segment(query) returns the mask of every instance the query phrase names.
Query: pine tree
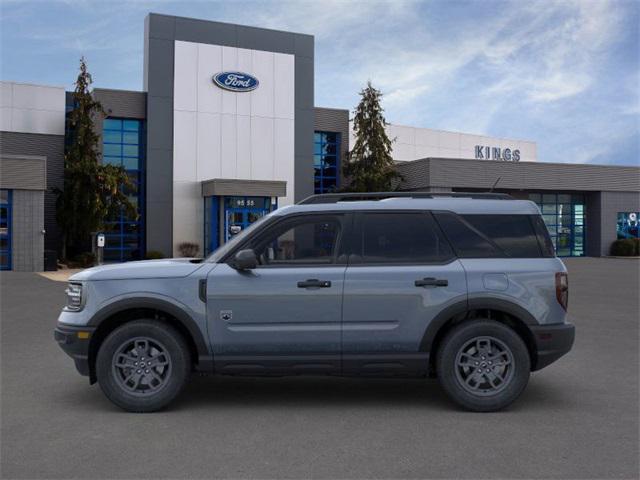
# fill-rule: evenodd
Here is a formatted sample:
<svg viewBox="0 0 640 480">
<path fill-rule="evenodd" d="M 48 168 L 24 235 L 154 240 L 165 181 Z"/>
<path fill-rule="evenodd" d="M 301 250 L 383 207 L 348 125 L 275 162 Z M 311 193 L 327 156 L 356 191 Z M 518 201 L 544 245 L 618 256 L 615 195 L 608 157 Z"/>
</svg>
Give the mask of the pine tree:
<svg viewBox="0 0 640 480">
<path fill-rule="evenodd" d="M 391 152 L 392 141 L 387 135 L 385 129 L 386 123 L 381 105 L 382 93 L 373 87 L 369 80 L 366 87 L 360 92 L 361 100 L 354 112 L 353 125 L 355 140 L 353 148 L 349 153 L 343 171 L 348 180 L 346 190 L 356 192 L 367 192 L 388 191 L 392 189 L 395 180 L 401 177 L 395 170 Z"/>
<path fill-rule="evenodd" d="M 101 165 L 98 144 L 100 137 L 95 131 L 94 120 L 99 115 L 104 115 L 103 106 L 91 95 L 90 88 L 93 79 L 88 71 L 84 56 L 80 60 L 80 71 L 76 81 L 73 96 L 74 107 L 67 119 L 67 135 L 64 158 L 64 190 L 56 190 L 57 196 L 56 215 L 58 224 L 62 231 L 62 258 L 67 258 L 67 246 L 79 251 L 89 245 L 91 234 L 101 229 L 105 218 L 119 215 L 122 209 L 135 217 L 137 211 L 123 192 L 124 188 L 132 187 L 132 183 L 123 167 L 107 164 Z"/>
</svg>

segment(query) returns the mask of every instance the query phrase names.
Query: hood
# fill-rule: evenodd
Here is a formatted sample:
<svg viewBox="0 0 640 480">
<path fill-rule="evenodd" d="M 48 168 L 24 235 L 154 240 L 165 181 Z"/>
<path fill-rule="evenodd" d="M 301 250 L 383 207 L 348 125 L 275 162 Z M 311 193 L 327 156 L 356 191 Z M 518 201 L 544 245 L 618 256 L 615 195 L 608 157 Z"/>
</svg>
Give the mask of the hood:
<svg viewBox="0 0 640 480">
<path fill-rule="evenodd" d="M 70 277 L 69 281 L 106 280 L 117 280 L 169 278 L 175 278 L 188 276 L 202 266 L 201 259 L 183 258 L 167 259 L 137 261 L 93 267 L 77 273 Z"/>
</svg>

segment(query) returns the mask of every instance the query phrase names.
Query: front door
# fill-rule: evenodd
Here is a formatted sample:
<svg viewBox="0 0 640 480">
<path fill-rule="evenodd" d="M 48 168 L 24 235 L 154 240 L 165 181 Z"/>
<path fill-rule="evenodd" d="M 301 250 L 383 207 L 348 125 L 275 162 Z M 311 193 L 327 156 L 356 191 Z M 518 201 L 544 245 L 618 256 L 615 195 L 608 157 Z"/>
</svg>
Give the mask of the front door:
<svg viewBox="0 0 640 480">
<path fill-rule="evenodd" d="M 447 307 L 460 302 L 466 305 L 467 288 L 464 270 L 441 233 L 430 213 L 417 212 L 358 213 L 354 234 L 354 248 L 345 277 L 343 312 L 343 369 L 345 373 L 386 375 L 425 373 L 428 367 L 428 353 L 422 350 L 421 343 L 430 321 Z"/>
<path fill-rule="evenodd" d="M 210 340 L 213 347 L 216 370 L 220 373 L 331 373 L 340 371 L 341 323 L 342 298 L 346 260 L 341 253 L 341 241 L 345 227 L 345 215 L 308 215 L 289 217 L 271 224 L 237 249 L 253 248 L 259 259 L 259 267 L 248 271 L 238 271 L 227 263 L 220 263 L 210 272 L 207 283 L 207 310 Z"/>
</svg>

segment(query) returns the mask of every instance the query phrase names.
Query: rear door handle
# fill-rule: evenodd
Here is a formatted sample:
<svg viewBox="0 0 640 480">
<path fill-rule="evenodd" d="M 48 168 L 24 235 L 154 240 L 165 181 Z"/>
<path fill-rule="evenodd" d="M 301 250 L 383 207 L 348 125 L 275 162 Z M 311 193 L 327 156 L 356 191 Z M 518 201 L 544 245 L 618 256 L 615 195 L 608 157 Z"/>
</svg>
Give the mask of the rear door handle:
<svg viewBox="0 0 640 480">
<path fill-rule="evenodd" d="M 420 280 L 415 280 L 414 285 L 417 287 L 444 287 L 448 286 L 448 279 L 439 279 L 428 277 L 429 278 L 424 278 Z"/>
<path fill-rule="evenodd" d="M 324 281 L 316 279 L 308 279 L 304 281 L 299 281 L 297 284 L 298 288 L 327 288 L 331 287 L 331 281 Z"/>
</svg>

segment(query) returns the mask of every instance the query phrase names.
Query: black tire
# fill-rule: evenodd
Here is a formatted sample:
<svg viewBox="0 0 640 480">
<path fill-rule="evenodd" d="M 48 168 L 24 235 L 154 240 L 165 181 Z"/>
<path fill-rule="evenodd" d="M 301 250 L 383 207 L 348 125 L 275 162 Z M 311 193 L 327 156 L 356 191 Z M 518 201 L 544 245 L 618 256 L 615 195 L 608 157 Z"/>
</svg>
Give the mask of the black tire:
<svg viewBox="0 0 640 480">
<path fill-rule="evenodd" d="M 104 393 L 114 404 L 127 411 L 140 413 L 156 411 L 165 407 L 173 401 L 184 388 L 191 372 L 191 362 L 189 348 L 183 336 L 174 327 L 159 321 L 142 319 L 129 322 L 119 327 L 109 334 L 100 346 L 96 361 L 96 373 L 99 384 Z"/>
<path fill-rule="evenodd" d="M 500 410 L 506 407 L 516 400 L 526 387 L 530 374 L 530 358 L 526 345 L 517 333 L 506 325 L 491 320 L 477 319 L 463 322 L 452 329 L 444 338 L 437 353 L 436 364 L 437 375 L 440 383 L 450 398 L 459 405 L 471 411 L 484 412 Z"/>
</svg>

